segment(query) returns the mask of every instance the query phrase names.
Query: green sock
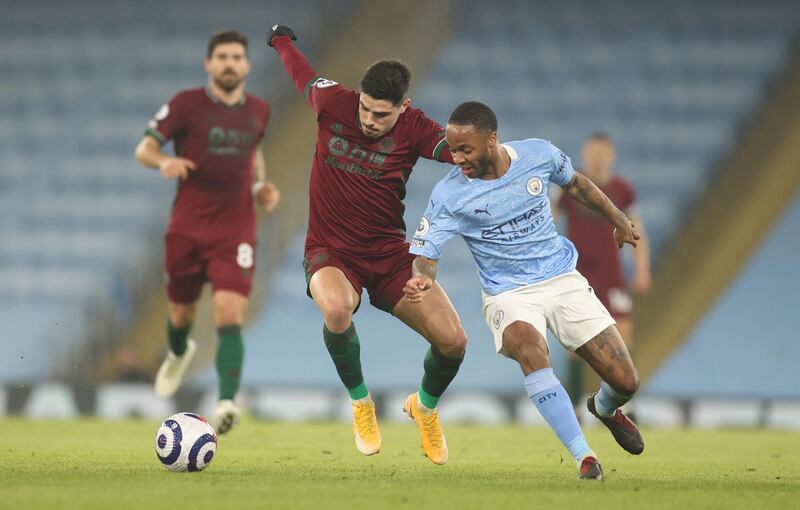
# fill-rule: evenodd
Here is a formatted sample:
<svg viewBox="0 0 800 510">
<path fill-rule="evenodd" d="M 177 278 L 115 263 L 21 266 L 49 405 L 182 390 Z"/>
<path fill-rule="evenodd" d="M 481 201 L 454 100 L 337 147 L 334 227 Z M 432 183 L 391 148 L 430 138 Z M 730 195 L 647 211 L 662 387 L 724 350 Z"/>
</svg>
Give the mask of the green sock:
<svg viewBox="0 0 800 510">
<path fill-rule="evenodd" d="M 577 403 L 583 395 L 584 389 L 584 370 L 583 361 L 572 356 L 568 357 L 567 376 L 567 384 L 565 389 L 570 398 L 573 403 Z"/>
<path fill-rule="evenodd" d="M 188 337 L 191 330 L 191 324 L 181 328 L 175 328 L 169 318 L 167 320 L 167 336 L 170 349 L 175 355 L 180 356 L 184 354 L 187 348 Z"/>
<path fill-rule="evenodd" d="M 218 343 L 216 355 L 216 365 L 218 377 L 219 400 L 229 399 L 233 400 L 239 388 L 244 355 L 244 344 L 240 325 L 225 325 L 217 328 L 218 336 Z"/>
<path fill-rule="evenodd" d="M 360 344 L 353 322 L 343 333 L 332 333 L 324 324 L 323 329 L 323 335 L 326 347 L 332 359 L 341 380 L 353 401 L 367 397 L 368 393 L 363 377 L 360 360 Z"/>
<path fill-rule="evenodd" d="M 463 355 L 456 359 L 447 357 L 435 348 L 432 345 L 426 354 L 424 361 L 424 375 L 418 392 L 420 402 L 426 407 L 430 409 L 435 409 L 438 403 L 439 399 L 456 375 L 463 360 Z"/>
</svg>

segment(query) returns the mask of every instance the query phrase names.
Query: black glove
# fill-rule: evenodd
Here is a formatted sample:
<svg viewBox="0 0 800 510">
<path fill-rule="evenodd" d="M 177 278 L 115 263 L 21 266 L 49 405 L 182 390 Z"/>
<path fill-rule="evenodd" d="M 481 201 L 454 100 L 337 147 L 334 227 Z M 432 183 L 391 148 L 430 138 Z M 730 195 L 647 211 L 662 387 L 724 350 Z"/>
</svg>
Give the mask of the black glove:
<svg viewBox="0 0 800 510">
<path fill-rule="evenodd" d="M 286 36 L 290 37 L 292 41 L 296 41 L 297 38 L 290 27 L 283 25 L 277 24 L 272 26 L 266 35 L 266 41 L 269 46 L 274 47 L 273 42 L 273 38 L 280 36 Z"/>
</svg>

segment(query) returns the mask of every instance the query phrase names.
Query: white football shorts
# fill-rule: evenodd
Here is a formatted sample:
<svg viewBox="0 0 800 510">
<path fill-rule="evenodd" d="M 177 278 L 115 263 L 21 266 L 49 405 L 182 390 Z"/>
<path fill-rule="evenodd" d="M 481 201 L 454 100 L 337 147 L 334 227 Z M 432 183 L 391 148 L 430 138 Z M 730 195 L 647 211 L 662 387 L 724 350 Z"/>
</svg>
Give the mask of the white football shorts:
<svg viewBox="0 0 800 510">
<path fill-rule="evenodd" d="M 506 327 L 516 321 L 529 322 L 546 340 L 548 327 L 565 349 L 574 351 L 608 327 L 617 324 L 597 297 L 586 279 L 577 270 L 570 272 L 539 283 L 524 286 L 495 295 L 483 294 L 483 313 L 486 322 L 493 334 L 495 346 L 498 354 L 507 355 L 503 348 L 503 333 Z"/>
</svg>

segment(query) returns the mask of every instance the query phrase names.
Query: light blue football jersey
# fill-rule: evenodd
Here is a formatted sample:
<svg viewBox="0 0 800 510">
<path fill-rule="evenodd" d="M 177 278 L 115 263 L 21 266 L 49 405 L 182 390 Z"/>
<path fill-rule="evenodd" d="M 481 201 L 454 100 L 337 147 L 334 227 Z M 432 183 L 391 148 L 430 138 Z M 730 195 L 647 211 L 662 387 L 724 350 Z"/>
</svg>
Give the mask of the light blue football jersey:
<svg viewBox="0 0 800 510">
<path fill-rule="evenodd" d="M 511 158 L 511 164 L 506 174 L 495 180 L 470 179 L 463 175 L 459 167 L 455 167 L 434 188 L 427 208 L 412 239 L 410 253 L 434 259 L 440 258 L 444 244 L 455 235 L 462 236 L 474 256 L 480 281 L 485 293 L 493 295 L 526 285 L 540 282 L 574 270 L 578 256 L 574 245 L 566 238 L 558 234 L 552 217 L 548 195 L 548 187 L 551 182 L 564 186 L 572 180 L 574 172 L 570 158 L 548 141 L 539 139 L 528 139 L 503 144 Z"/>
</svg>

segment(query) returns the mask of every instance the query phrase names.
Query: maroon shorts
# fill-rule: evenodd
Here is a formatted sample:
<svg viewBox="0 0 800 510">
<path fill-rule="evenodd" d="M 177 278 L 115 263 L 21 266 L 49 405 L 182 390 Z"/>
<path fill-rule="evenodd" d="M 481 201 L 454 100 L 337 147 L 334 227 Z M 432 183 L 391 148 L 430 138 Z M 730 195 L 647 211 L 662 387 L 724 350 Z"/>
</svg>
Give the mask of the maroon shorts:
<svg viewBox="0 0 800 510">
<path fill-rule="evenodd" d="M 403 288 L 411 276 L 411 266 L 415 256 L 408 252 L 409 246 L 406 242 L 394 251 L 382 255 L 354 254 L 331 248 L 306 246 L 303 264 L 306 276 L 307 294 L 311 297 L 308 285 L 313 274 L 324 267 L 336 267 L 342 271 L 359 295 L 364 287 L 366 288 L 372 305 L 377 308 L 390 313 L 404 295 Z"/>
<path fill-rule="evenodd" d="M 199 298 L 203 285 L 207 282 L 211 282 L 215 290 L 230 290 L 249 298 L 255 265 L 254 238 L 245 236 L 210 238 L 199 238 L 177 234 L 167 233 L 165 237 L 165 266 L 167 281 L 167 290 L 170 301 L 177 303 L 193 303 Z"/>
</svg>

